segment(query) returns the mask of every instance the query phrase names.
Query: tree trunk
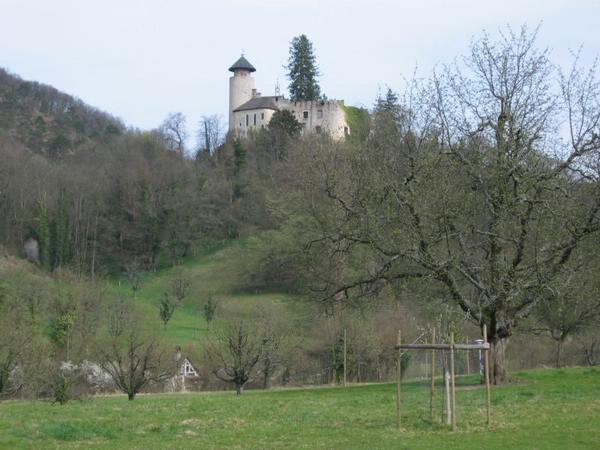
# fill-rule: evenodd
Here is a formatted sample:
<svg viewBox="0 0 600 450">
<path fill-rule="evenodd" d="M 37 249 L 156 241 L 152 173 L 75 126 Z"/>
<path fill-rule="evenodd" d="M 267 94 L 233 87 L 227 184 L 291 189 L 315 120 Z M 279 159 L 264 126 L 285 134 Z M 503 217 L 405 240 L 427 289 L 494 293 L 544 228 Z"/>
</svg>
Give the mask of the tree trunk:
<svg viewBox="0 0 600 450">
<path fill-rule="evenodd" d="M 506 347 L 508 343 L 508 338 L 497 338 L 491 343 L 490 356 L 490 367 L 491 371 L 490 376 L 494 385 L 501 384 L 508 380 L 505 357 Z"/>
<path fill-rule="evenodd" d="M 560 368 L 561 366 L 561 358 L 563 342 L 563 339 L 557 339 L 556 342 L 556 363 L 555 361 L 556 368 Z"/>
<path fill-rule="evenodd" d="M 128 392 L 128 400 L 130 401 L 134 400 L 134 399 L 136 395 L 136 393 L 134 392 Z"/>
<path fill-rule="evenodd" d="M 236 384 L 236 394 L 238 395 L 242 395 L 243 391 L 243 385 L 240 384 Z"/>
<path fill-rule="evenodd" d="M 263 381 L 263 389 L 270 389 L 271 387 L 271 371 L 270 364 L 266 363 L 264 368 Z"/>
</svg>

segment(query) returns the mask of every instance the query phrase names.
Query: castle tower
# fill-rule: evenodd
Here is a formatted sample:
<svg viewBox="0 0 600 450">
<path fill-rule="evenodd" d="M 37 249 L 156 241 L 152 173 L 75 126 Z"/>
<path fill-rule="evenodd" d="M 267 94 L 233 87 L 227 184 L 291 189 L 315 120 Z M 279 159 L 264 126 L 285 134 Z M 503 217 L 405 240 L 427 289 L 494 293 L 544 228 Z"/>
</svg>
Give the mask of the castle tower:
<svg viewBox="0 0 600 450">
<path fill-rule="evenodd" d="M 229 131 L 234 130 L 235 126 L 233 118 L 233 111 L 240 106 L 252 99 L 255 88 L 255 79 L 250 75 L 257 70 L 248 62 L 246 58 L 242 55 L 228 70 L 234 73 L 230 78 L 229 91 Z"/>
</svg>

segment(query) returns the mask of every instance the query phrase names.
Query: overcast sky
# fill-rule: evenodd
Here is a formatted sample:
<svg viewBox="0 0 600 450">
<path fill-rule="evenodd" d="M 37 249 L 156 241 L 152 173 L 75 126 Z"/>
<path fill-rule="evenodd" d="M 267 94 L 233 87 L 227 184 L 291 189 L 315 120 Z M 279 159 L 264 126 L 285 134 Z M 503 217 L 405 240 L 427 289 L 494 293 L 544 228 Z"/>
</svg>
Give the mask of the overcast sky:
<svg viewBox="0 0 600 450">
<path fill-rule="evenodd" d="M 552 49 L 553 59 L 560 64 L 568 65 L 570 50 L 583 45 L 584 60 L 590 62 L 600 54 L 600 0 L 349 0 L 51 0 L 0 0 L 0 65 L 23 78 L 50 84 L 124 120 L 128 125 L 145 129 L 155 128 L 170 112 L 182 111 L 193 130 L 202 115 L 221 114 L 226 119 L 228 103 L 228 68 L 243 52 L 256 69 L 257 88 L 265 95 L 272 94 L 278 80 L 284 93 L 288 87 L 283 66 L 287 62 L 289 42 L 294 36 L 304 33 L 314 42 L 321 74 L 321 90 L 330 98 L 344 99 L 350 105 L 371 106 L 380 86 L 401 87 L 403 76 L 410 77 L 416 65 L 424 76 L 437 64 L 448 62 L 467 50 L 470 39 L 485 30 L 491 33 L 508 24 L 518 29 L 524 22 L 534 27 L 542 22 L 539 43 Z"/>
</svg>

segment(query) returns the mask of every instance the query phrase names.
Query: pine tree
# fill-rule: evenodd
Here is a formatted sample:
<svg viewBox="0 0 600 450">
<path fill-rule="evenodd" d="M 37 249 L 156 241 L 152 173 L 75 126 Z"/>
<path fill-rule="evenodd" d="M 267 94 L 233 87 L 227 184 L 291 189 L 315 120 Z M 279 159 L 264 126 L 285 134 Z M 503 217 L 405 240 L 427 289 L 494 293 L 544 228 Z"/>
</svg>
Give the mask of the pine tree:
<svg viewBox="0 0 600 450">
<path fill-rule="evenodd" d="M 291 101 L 311 101 L 318 100 L 321 96 L 320 88 L 317 79 L 319 75 L 316 59 L 311 41 L 303 34 L 294 38 L 290 44 L 288 65 L 286 68 L 288 71 L 287 75 L 290 80 L 289 89 Z"/>
<path fill-rule="evenodd" d="M 38 204 L 37 218 L 38 224 L 36 232 L 39 245 L 40 259 L 41 265 L 47 270 L 51 270 L 50 233 L 50 226 L 49 222 L 48 211 L 44 203 L 41 200 Z"/>
</svg>

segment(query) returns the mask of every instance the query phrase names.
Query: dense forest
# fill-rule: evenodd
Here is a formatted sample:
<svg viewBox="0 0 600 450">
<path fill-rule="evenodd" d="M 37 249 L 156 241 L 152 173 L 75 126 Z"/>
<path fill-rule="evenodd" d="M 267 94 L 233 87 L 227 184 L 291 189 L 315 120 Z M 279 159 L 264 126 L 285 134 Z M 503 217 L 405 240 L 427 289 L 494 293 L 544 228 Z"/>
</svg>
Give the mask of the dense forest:
<svg viewBox="0 0 600 450">
<path fill-rule="evenodd" d="M 141 274 L 176 266 L 220 243 L 256 238 L 251 254 L 240 249 L 240 266 L 230 268 L 239 292 L 282 292 L 299 296 L 326 317 L 348 314 L 371 325 L 371 336 L 393 339 L 393 323 L 377 328 L 387 320 L 378 306 L 392 302 L 408 322 L 408 313 L 443 325 L 445 330 L 486 325 L 493 348 L 493 380 L 505 381 L 508 338 L 521 333 L 549 336 L 556 343 L 556 363 L 560 365 L 562 347 L 576 339 L 585 356 L 575 362 L 596 364 L 600 313 L 598 270 L 600 266 L 600 90 L 595 67 L 587 71 L 575 61 L 573 67 L 561 71 L 550 62 L 548 51 L 536 47 L 535 34 L 524 29 L 492 41 L 487 35 L 473 41 L 463 63 L 449 66 L 427 78 L 409 81 L 401 93 L 388 89 L 378 95 L 370 111 L 355 109 L 348 113 L 352 134 L 340 142 L 325 135 L 304 133 L 293 117 L 278 112 L 268 128 L 244 137 L 219 137 L 214 122 L 205 121 L 205 146 L 194 152 L 185 151 L 181 116 L 171 115 L 154 131 L 129 130 L 120 121 L 50 87 L 0 71 L 0 245 L 6 257 L 27 259 L 45 276 L 68 276 L 86 283 L 123 276 L 132 283 Z M 51 318 L 35 347 L 30 329 L 38 319 L 34 311 L 36 292 L 8 283 L 8 269 L 0 279 L 1 339 L 7 344 L 0 352 L 0 394 L 9 390 L 11 374 L 26 358 L 27 349 L 55 346 L 56 360 L 67 360 L 91 357 L 88 342 L 120 339 L 119 344 L 101 346 L 96 359 L 110 365 L 124 346 L 143 350 L 143 360 L 156 360 L 155 373 L 165 370 L 157 347 L 127 329 L 135 316 L 116 298 L 93 301 L 93 289 L 73 296 L 109 309 L 75 317 L 62 299 L 46 312 Z M 254 356 L 230 373 L 230 366 L 214 370 L 215 376 L 241 389 L 261 363 L 267 380 L 270 362 L 276 360 L 281 336 L 271 329 L 268 339 L 246 323 L 225 324 L 204 347 L 208 360 L 227 360 L 222 343 L 237 335 L 247 348 L 229 349 L 231 354 L 249 352 Z M 376 378 L 378 361 L 392 368 L 394 355 L 364 347 L 362 360 L 368 368 L 362 372 Z M 175 307 L 169 295 L 185 300 L 188 280 L 181 280 L 161 301 L 160 317 L 166 327 Z M 339 363 L 339 338 L 305 357 Z M 120 367 L 113 376 L 118 387 L 134 397 L 147 380 L 131 386 Z M 64 337 L 74 329 L 80 332 L 77 347 Z"/>
</svg>

